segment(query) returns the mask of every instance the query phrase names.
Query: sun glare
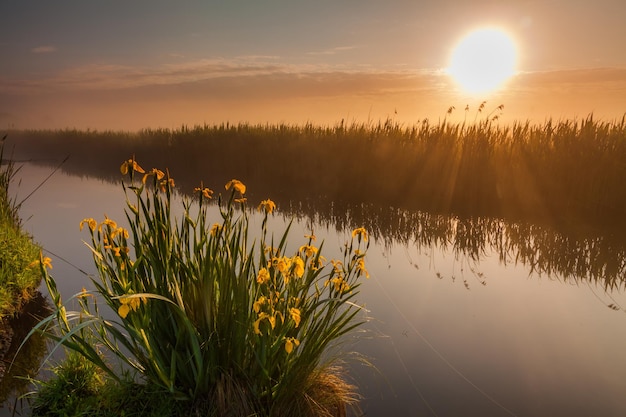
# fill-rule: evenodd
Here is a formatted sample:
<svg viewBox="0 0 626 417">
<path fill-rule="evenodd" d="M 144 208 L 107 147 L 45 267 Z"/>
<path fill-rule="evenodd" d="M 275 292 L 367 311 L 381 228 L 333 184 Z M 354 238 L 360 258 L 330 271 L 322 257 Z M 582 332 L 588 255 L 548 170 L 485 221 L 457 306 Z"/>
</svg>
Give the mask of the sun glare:
<svg viewBox="0 0 626 417">
<path fill-rule="evenodd" d="M 484 94 L 498 89 L 515 74 L 517 61 L 517 49 L 513 40 L 505 31 L 495 28 L 483 28 L 471 32 L 462 38 L 453 50 L 447 72 L 464 91 L 473 94 Z"/>
</svg>

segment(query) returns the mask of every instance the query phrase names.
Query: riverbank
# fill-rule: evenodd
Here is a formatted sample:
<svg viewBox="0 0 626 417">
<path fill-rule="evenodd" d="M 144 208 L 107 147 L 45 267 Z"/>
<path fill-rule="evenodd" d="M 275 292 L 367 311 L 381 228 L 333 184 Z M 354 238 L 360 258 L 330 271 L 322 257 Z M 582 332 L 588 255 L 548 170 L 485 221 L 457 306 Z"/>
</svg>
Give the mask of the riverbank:
<svg viewBox="0 0 626 417">
<path fill-rule="evenodd" d="M 22 309 L 36 294 L 42 279 L 38 265 L 41 249 L 21 227 L 21 221 L 18 213 L 20 203 L 9 198 L 9 187 L 17 169 L 10 159 L 0 167 L 0 313 L 0 319 L 4 320 L 19 314 Z M 0 144 L 0 159 L 4 160 L 4 145 L 5 137 Z"/>
<path fill-rule="evenodd" d="M 4 402 L 11 394 L 18 392 L 22 393 L 29 383 L 27 378 L 35 377 L 46 349 L 45 342 L 41 336 L 35 335 L 27 340 L 21 347 L 22 341 L 40 318 L 48 313 L 47 304 L 38 289 L 42 279 L 39 269 L 39 263 L 41 248 L 33 241 L 32 237 L 23 231 L 18 211 L 20 204 L 9 197 L 9 187 L 17 170 L 11 159 L 3 159 L 6 135 L 0 143 L 0 160 L 4 161 L 0 167 L 0 401 Z"/>
</svg>

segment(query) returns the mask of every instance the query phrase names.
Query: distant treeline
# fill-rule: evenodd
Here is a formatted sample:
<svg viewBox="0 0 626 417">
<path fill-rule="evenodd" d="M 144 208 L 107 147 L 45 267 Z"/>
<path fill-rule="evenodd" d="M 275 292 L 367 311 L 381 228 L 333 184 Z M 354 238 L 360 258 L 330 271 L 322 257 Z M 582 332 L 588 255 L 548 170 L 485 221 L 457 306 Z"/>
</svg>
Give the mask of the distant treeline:
<svg viewBox="0 0 626 417">
<path fill-rule="evenodd" d="M 425 122 L 408 127 L 389 120 L 377 123 L 326 126 L 281 124 L 277 125 L 222 124 L 170 129 L 147 129 L 135 133 L 73 130 L 9 132 L 9 137 L 16 146 L 16 158 L 37 161 L 53 165 L 69 155 L 63 170 L 74 174 L 118 178 L 119 164 L 133 155 L 144 168 L 167 168 L 183 190 L 190 190 L 202 180 L 207 187 L 219 188 L 228 180 L 236 178 L 247 184 L 251 198 L 272 198 L 280 204 L 349 205 L 367 204 L 466 217 L 485 216 L 537 222 L 560 226 L 600 227 L 618 230 L 625 227 L 626 188 L 626 122 L 601 122 L 590 117 L 580 120 L 548 121 L 542 124 L 518 123 L 502 125 L 489 119 L 473 123 Z"/>
</svg>

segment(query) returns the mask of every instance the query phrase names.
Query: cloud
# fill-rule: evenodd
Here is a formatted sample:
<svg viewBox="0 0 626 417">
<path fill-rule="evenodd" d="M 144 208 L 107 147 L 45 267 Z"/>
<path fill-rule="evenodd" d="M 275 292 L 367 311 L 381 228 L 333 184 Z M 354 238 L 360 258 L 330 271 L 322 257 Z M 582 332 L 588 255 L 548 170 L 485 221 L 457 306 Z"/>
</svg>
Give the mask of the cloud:
<svg viewBox="0 0 626 417">
<path fill-rule="evenodd" d="M 385 71 L 364 67 L 333 66 L 326 64 L 288 64 L 273 56 L 242 56 L 233 58 L 204 59 L 150 67 L 104 64 L 95 64 L 72 68 L 43 78 L 12 77 L 0 75 L 0 111 L 9 111 L 21 120 L 18 125 L 36 128 L 76 126 L 109 129 L 138 129 L 143 127 L 241 120 L 253 122 L 310 121 L 332 123 L 340 119 L 377 120 L 391 116 L 403 122 L 413 123 L 426 117 L 437 119 L 444 115 L 450 106 L 476 108 L 481 101 L 487 100 L 492 109 L 503 103 L 505 108 L 502 120 L 527 119 L 542 120 L 547 116 L 563 117 L 584 116 L 591 112 L 605 118 L 621 117 L 626 108 L 626 69 L 614 68 L 522 73 L 509 82 L 506 89 L 490 97 L 468 97 L 459 92 L 450 78 L 442 72 L 407 68 Z M 461 109 L 451 115 L 462 120 L 467 116 Z"/>
<path fill-rule="evenodd" d="M 626 68 L 589 68 L 585 69 L 545 71 L 522 73 L 516 76 L 509 85 L 507 91 L 507 108 L 515 114 L 538 119 L 553 116 L 557 118 L 584 117 L 591 113 L 602 118 L 612 119 L 621 117 L 626 111 Z"/>
<path fill-rule="evenodd" d="M 52 53 L 57 51 L 57 47 L 49 45 L 45 45 L 43 46 L 39 46 L 31 49 L 32 54 L 33 53 L 39 54 L 46 53 Z"/>
<path fill-rule="evenodd" d="M 329 78 L 334 80 L 336 74 L 380 74 L 367 68 L 350 68 L 343 66 L 331 66 L 324 64 L 288 64 L 280 62 L 280 58 L 275 56 L 241 56 L 227 59 L 223 58 L 204 59 L 150 67 L 109 64 L 91 64 L 67 69 L 44 78 L 0 78 L 0 92 L 16 94 L 24 93 L 29 94 L 63 92 L 131 89 L 152 86 L 162 86 L 209 82 L 213 80 L 231 80 L 236 79 L 245 84 L 256 78 L 288 79 L 297 78 L 324 77 L 324 74 L 334 74 Z"/>
<path fill-rule="evenodd" d="M 296 69 L 273 62 L 271 57 L 262 57 L 252 56 L 229 59 L 216 58 L 212 59 L 205 59 L 173 64 L 167 64 L 155 67 L 149 67 L 108 64 L 91 64 L 70 68 L 49 76 L 36 78 L 20 77 L 0 77 L 0 92 L 21 93 L 33 94 L 38 93 L 52 93 L 60 91 L 125 89 L 146 86 L 170 85 L 226 77 L 246 77 L 291 72 Z M 44 53 L 44 49 L 53 47 L 40 47 L 38 53 Z"/>
<path fill-rule="evenodd" d="M 340 47 L 336 47 L 320 51 L 315 51 L 307 52 L 307 55 L 317 56 L 328 55 L 335 55 L 339 53 L 355 49 L 358 47 L 354 46 L 338 46 Z"/>
<path fill-rule="evenodd" d="M 363 67 L 332 66 L 327 64 L 286 64 L 277 56 L 238 56 L 240 57 L 203 59 L 151 67 L 107 64 L 93 64 L 70 68 L 44 78 L 12 77 L 0 77 L 0 93 L 19 95 L 86 93 L 101 91 L 135 90 L 144 92 L 151 91 L 158 95 L 162 92 L 181 94 L 219 96 L 223 98 L 247 96 L 298 96 L 375 95 L 382 92 L 433 93 L 448 95 L 454 93 L 452 81 L 443 72 L 404 68 L 386 71 Z M 587 69 L 520 73 L 509 83 L 506 94 L 533 94 L 537 92 L 597 92 L 610 90 L 623 92 L 626 85 L 626 68 L 597 68 Z M 335 49 L 343 49 L 352 47 L 340 47 Z"/>
<path fill-rule="evenodd" d="M 595 85 L 598 83 L 603 83 L 622 82 L 626 81 L 626 68 L 612 68 L 591 68 L 527 72 L 523 72 L 518 75 L 519 80 L 527 84 L 531 84 L 539 86 L 565 84 L 570 85 L 574 84 L 579 85 Z"/>
</svg>

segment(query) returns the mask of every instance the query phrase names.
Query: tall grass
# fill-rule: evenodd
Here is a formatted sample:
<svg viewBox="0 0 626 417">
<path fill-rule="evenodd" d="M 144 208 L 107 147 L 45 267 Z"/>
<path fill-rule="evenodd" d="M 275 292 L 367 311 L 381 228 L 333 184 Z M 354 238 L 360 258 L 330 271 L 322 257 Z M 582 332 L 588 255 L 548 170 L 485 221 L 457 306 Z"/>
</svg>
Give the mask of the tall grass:
<svg viewBox="0 0 626 417">
<path fill-rule="evenodd" d="M 19 312 L 25 303 L 33 298 L 42 279 L 39 270 L 38 263 L 40 248 L 33 242 L 32 237 L 22 230 L 18 210 L 20 205 L 9 195 L 9 187 L 18 169 L 15 166 L 11 158 L 5 159 L 4 147 L 6 139 L 6 135 L 0 142 L 0 160 L 3 164 L 0 168 L 0 319 L 8 318 Z"/>
<path fill-rule="evenodd" d="M 45 354 L 46 346 L 44 338 L 36 334 L 20 345 L 28 333 L 36 324 L 38 317 L 49 313 L 46 302 L 38 291 L 42 278 L 39 265 L 40 247 L 33 242 L 32 237 L 23 231 L 19 214 L 20 204 L 10 197 L 9 189 L 19 168 L 16 168 L 11 156 L 5 158 L 6 135 L 0 141 L 0 402 L 6 401 L 9 396 L 20 395 L 26 390 L 29 378 L 35 376 Z M 46 257 L 43 262 L 50 262 Z"/>
<path fill-rule="evenodd" d="M 345 334 L 358 327 L 360 307 L 354 303 L 362 276 L 367 276 L 364 261 L 369 239 L 364 228 L 356 228 L 343 249 L 343 259 L 326 261 L 313 236 L 304 237 L 299 248 L 288 253 L 289 229 L 277 238 L 268 234 L 267 224 L 276 204 L 267 198 L 257 207 L 264 215 L 261 228 L 252 240 L 245 184 L 231 179 L 216 199 L 220 217 L 210 221 L 208 207 L 215 192 L 201 185 L 195 188 L 194 199 L 184 199 L 180 219 L 174 215 L 173 202 L 174 179 L 166 172 L 155 169 L 145 172 L 133 158 L 122 164 L 128 230 L 106 216 L 101 222 L 87 217 L 81 224 L 91 235 L 90 246 L 99 275 L 94 279 L 95 293 L 86 292 L 76 295 L 81 311 L 67 311 L 53 279 L 42 266 L 44 277 L 57 310 L 38 326 L 60 345 L 78 352 L 113 378 L 119 379 L 119 372 L 104 359 L 104 351 L 137 372 L 149 383 L 160 387 L 177 398 L 207 403 L 212 411 L 222 415 L 236 403 L 240 412 L 228 415 L 301 416 L 334 415 L 354 398 L 354 391 L 334 372 L 338 356 L 328 355 Z M 105 319 L 98 308 L 98 298 L 115 312 L 115 319 Z"/>
<path fill-rule="evenodd" d="M 604 121 L 593 118 L 504 123 L 490 115 L 477 114 L 462 123 L 424 121 L 412 126 L 401 125 L 391 120 L 375 123 L 341 123 L 334 126 L 304 125 L 268 125 L 228 124 L 148 130 L 137 132 L 28 131 L 18 132 L 17 148 L 29 146 L 28 156 L 71 156 L 65 167 L 70 173 L 118 180 L 113 163 L 134 152 L 143 156 L 151 163 L 176 167 L 178 184 L 184 192 L 192 193 L 195 178 L 209 178 L 212 183 L 224 182 L 236 175 L 243 179 L 258 196 L 272 194 L 284 213 L 298 217 L 308 217 L 342 230 L 365 225 L 372 235 L 404 241 L 431 239 L 445 240 L 476 257 L 474 247 L 490 246 L 502 253 L 520 248 L 528 264 L 540 272 L 572 277 L 581 275 L 605 282 L 612 287 L 623 282 L 625 248 L 621 239 L 626 229 L 623 213 L 626 208 L 626 120 Z M 483 230 L 463 242 L 456 238 L 459 225 L 468 230 Z"/>
<path fill-rule="evenodd" d="M 621 214 L 626 204 L 626 190 L 622 185 L 626 177 L 626 120 L 600 121 L 591 116 L 578 120 L 548 120 L 544 123 L 514 122 L 507 124 L 481 113 L 473 122 L 453 123 L 446 118 L 438 122 L 425 121 L 407 127 L 390 119 L 376 123 L 341 123 L 334 126 L 228 124 L 145 130 L 137 132 L 25 131 L 16 133 L 21 143 L 30 149 L 26 155 L 34 158 L 72 155 L 66 170 L 114 178 L 113 163 L 130 154 L 139 154 L 152 166 L 168 166 L 177 171 L 181 189 L 191 192 L 195 178 L 208 178 L 213 183 L 220 183 L 237 176 L 262 196 L 271 192 L 277 202 L 286 207 L 290 201 L 343 205 L 374 204 L 381 206 L 464 216 L 492 216 L 543 222 L 561 225 L 584 223 L 609 230 L 626 227 Z"/>
</svg>

